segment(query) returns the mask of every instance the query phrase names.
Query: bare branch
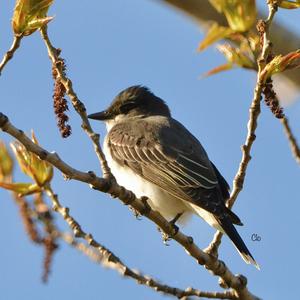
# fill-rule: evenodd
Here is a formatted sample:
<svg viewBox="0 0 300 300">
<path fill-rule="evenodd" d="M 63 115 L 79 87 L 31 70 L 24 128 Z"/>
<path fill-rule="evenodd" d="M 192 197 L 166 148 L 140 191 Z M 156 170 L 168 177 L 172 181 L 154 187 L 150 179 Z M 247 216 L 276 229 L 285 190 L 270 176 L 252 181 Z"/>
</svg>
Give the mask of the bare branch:
<svg viewBox="0 0 300 300">
<path fill-rule="evenodd" d="M 2 73 L 2 71 L 7 63 L 8 63 L 8 61 L 12 59 L 14 54 L 19 47 L 23 36 L 21 35 L 15 35 L 11 46 L 10 48 L 5 54 L 0 64 L 0 77 Z"/>
<path fill-rule="evenodd" d="M 243 187 L 244 182 L 248 165 L 251 158 L 250 151 L 251 153 L 252 146 L 256 138 L 255 132 L 257 127 L 257 121 L 260 114 L 260 101 L 261 101 L 264 84 L 261 77 L 261 73 L 263 69 L 267 62 L 271 47 L 271 43 L 269 35 L 269 29 L 273 19 L 276 12 L 276 8 L 273 4 L 268 4 L 269 8 L 269 13 L 268 18 L 264 21 L 258 21 L 262 24 L 261 33 L 263 38 L 263 42 L 261 54 L 260 58 L 258 60 L 258 69 L 256 85 L 254 90 L 254 94 L 252 102 L 249 111 L 249 119 L 247 127 L 248 129 L 245 143 L 242 147 L 242 158 L 237 172 L 233 181 L 233 188 L 230 197 L 227 202 L 227 206 L 231 209 Z M 222 233 L 220 232 L 216 232 L 212 241 L 209 246 L 205 249 L 207 253 L 217 256 L 218 248 L 221 243 Z"/>
<path fill-rule="evenodd" d="M 103 152 L 100 145 L 99 138 L 99 134 L 95 133 L 92 128 L 86 114 L 86 109 L 82 101 L 80 101 L 72 86 L 72 81 L 66 77 L 61 67 L 61 64 L 58 58 L 59 52 L 61 52 L 52 45 L 47 32 L 47 26 L 45 26 L 40 29 L 41 35 L 46 45 L 48 52 L 49 58 L 51 59 L 53 66 L 56 70 L 59 78 L 61 82 L 64 86 L 67 94 L 70 99 L 75 110 L 81 118 L 82 122 L 81 126 L 86 133 L 93 142 L 94 149 L 100 163 L 104 178 L 111 178 L 112 176 L 110 169 L 107 163 Z"/>
<path fill-rule="evenodd" d="M 57 196 L 53 191 L 49 184 L 45 189 L 46 193 L 52 201 L 54 211 L 58 212 L 64 219 L 66 221 L 76 237 L 82 238 L 91 246 L 97 250 L 98 255 L 94 252 L 90 251 L 90 249 L 83 244 L 78 244 L 72 236 L 60 235 L 65 241 L 90 257 L 97 262 L 108 268 L 118 271 L 121 276 L 129 277 L 137 281 L 137 283 L 145 285 L 157 291 L 174 296 L 180 299 L 180 298 L 188 296 L 194 296 L 210 298 L 233 299 L 237 299 L 232 290 L 224 293 L 222 292 L 205 292 L 191 288 L 189 288 L 185 291 L 180 289 L 159 283 L 158 281 L 148 276 L 143 275 L 131 269 L 121 261 L 119 257 L 118 257 L 107 248 L 95 240 L 91 234 L 86 233 L 75 219 L 70 215 L 69 208 L 62 206 Z"/>
<path fill-rule="evenodd" d="M 281 119 L 280 120 L 284 128 L 285 133 L 288 139 L 292 153 L 297 163 L 300 164 L 300 149 L 296 139 L 293 134 L 287 118 L 285 117 Z"/>
<path fill-rule="evenodd" d="M 156 291 L 161 292 L 165 294 L 174 296 L 180 299 L 184 297 L 193 296 L 218 299 L 232 299 L 237 300 L 238 298 L 234 295 L 232 291 L 220 292 L 208 292 L 202 291 L 192 288 L 188 288 L 184 290 L 166 285 L 162 284 L 158 281 L 147 275 L 144 275 L 137 271 L 134 271 L 127 266 L 118 259 L 116 264 L 111 258 L 116 256 L 110 251 L 105 247 L 106 251 L 102 252 L 100 248 L 96 248 L 97 252 L 90 247 L 83 243 L 78 242 L 71 234 L 57 232 L 56 236 L 91 259 L 93 261 L 100 264 L 104 267 L 118 271 L 121 276 L 126 276 L 131 278 L 135 280 L 140 284 L 150 287 Z M 124 269 L 129 270 L 124 274 Z"/>
<path fill-rule="evenodd" d="M 192 238 L 183 234 L 180 230 L 176 231 L 173 226 L 156 211 L 152 210 L 144 199 L 139 199 L 131 192 L 120 186 L 114 181 L 107 179 L 96 177 L 94 173 L 90 172 L 86 173 L 77 170 L 68 165 L 60 159 L 58 155 L 47 151 L 38 145 L 33 143 L 23 132 L 12 125 L 6 116 L 0 113 L 0 126 L 1 130 L 16 138 L 29 151 L 34 153 L 43 160 L 47 161 L 64 173 L 66 177 L 89 183 L 93 188 L 109 194 L 120 199 L 123 204 L 132 206 L 140 214 L 145 216 L 156 224 L 169 236 L 178 242 L 185 250 L 188 254 L 195 258 L 198 263 L 205 266 L 212 274 L 220 277 L 222 281 L 222 285 L 233 289 L 234 295 L 244 300 L 260 299 L 251 294 L 247 288 L 247 281 L 245 277 L 241 275 L 234 275 L 223 262 L 208 254 L 203 251 L 194 243 Z"/>
<path fill-rule="evenodd" d="M 78 242 L 76 238 L 71 234 L 58 231 L 56 231 L 55 234 L 56 237 L 61 239 L 66 243 L 72 247 L 76 249 L 82 253 L 86 256 L 91 260 L 97 263 L 101 263 L 106 268 L 105 261 L 102 261 L 103 257 L 100 253 L 95 251 L 96 249 L 93 248 L 86 244 L 82 242 Z"/>
</svg>

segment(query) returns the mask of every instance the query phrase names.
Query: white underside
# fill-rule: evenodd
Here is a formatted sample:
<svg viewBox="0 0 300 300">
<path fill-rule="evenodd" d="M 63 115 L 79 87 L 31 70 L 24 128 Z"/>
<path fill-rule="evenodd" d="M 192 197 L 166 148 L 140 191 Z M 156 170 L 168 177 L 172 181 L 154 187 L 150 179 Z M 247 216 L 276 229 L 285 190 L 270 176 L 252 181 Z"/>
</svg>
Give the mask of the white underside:
<svg viewBox="0 0 300 300">
<path fill-rule="evenodd" d="M 120 166 L 119 164 L 112 159 L 106 140 L 105 139 L 103 149 L 109 166 L 118 183 L 118 184 L 135 193 L 137 197 L 147 196 L 149 199 L 149 204 L 152 209 L 156 210 L 169 221 L 175 218 L 179 213 L 183 213 L 178 222 L 182 224 L 186 223 L 192 214 L 197 214 L 209 224 L 219 230 L 221 230 L 213 215 L 197 206 L 173 196 L 166 192 L 156 185 L 149 182 L 133 172 L 132 170 L 127 167 Z"/>
</svg>

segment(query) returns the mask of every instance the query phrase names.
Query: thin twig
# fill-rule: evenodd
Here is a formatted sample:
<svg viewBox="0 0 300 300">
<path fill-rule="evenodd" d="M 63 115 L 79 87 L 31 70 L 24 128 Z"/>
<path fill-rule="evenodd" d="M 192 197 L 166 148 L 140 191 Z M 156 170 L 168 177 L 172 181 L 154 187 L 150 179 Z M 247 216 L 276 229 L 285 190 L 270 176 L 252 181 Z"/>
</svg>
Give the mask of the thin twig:
<svg viewBox="0 0 300 300">
<path fill-rule="evenodd" d="M 10 48 L 5 54 L 0 64 L 0 77 L 3 69 L 8 62 L 8 61 L 12 59 L 14 54 L 19 47 L 23 36 L 21 35 L 15 35 L 11 46 Z"/>
<path fill-rule="evenodd" d="M 101 263 L 105 268 L 105 266 L 102 255 L 100 255 L 100 253 L 95 251 L 94 248 L 91 247 L 82 242 L 78 242 L 76 238 L 71 234 L 58 231 L 55 234 L 56 237 L 61 239 L 66 243 L 72 247 L 76 249 L 82 253 L 86 256 L 91 260 L 97 263 Z"/>
<path fill-rule="evenodd" d="M 292 153 L 297 163 L 300 164 L 300 149 L 296 139 L 292 131 L 287 118 L 285 117 L 281 119 L 280 120 L 284 128 L 285 133 L 288 139 Z"/>
<path fill-rule="evenodd" d="M 29 151 L 40 157 L 40 159 L 47 161 L 65 174 L 66 177 L 78 180 L 90 184 L 93 188 L 109 194 L 121 200 L 123 204 L 132 206 L 139 214 L 143 215 L 152 221 L 157 225 L 169 236 L 178 242 L 185 250 L 188 254 L 195 258 L 198 263 L 205 266 L 212 274 L 219 276 L 222 281 L 222 285 L 233 289 L 234 295 L 240 299 L 247 300 L 260 299 L 251 294 L 247 288 L 247 281 L 245 277 L 241 275 L 234 275 L 223 262 L 208 254 L 203 251 L 194 243 L 192 238 L 183 234 L 180 230 L 176 231 L 172 225 L 156 211 L 152 210 L 144 199 L 139 199 L 131 192 L 120 186 L 116 182 L 103 178 L 98 178 L 93 172 L 84 173 L 73 168 L 60 159 L 56 153 L 51 153 L 31 141 L 23 132 L 12 125 L 6 116 L 0 113 L 0 129 L 5 132 L 14 137 Z"/>
<path fill-rule="evenodd" d="M 248 165 L 251 158 L 251 152 L 252 146 L 256 138 L 255 132 L 257 127 L 257 121 L 260 114 L 260 104 L 262 96 L 262 90 L 264 86 L 261 77 L 261 73 L 263 69 L 267 62 L 268 57 L 271 49 L 271 42 L 269 36 L 269 29 L 277 9 L 271 2 L 267 4 L 269 8 L 269 13 L 268 17 L 263 23 L 263 45 L 261 55 L 257 62 L 258 62 L 258 69 L 256 85 L 254 90 L 254 94 L 252 102 L 249 111 L 249 119 L 247 127 L 248 129 L 246 139 L 244 145 L 241 147 L 242 151 L 242 158 L 237 172 L 233 181 L 233 188 L 230 197 L 227 201 L 227 206 L 231 209 L 240 192 L 242 191 Z M 218 253 L 218 248 L 221 243 L 221 241 L 223 234 L 217 231 L 214 236 L 213 240 L 205 250 L 208 253 L 213 255 L 217 257 Z"/>
<path fill-rule="evenodd" d="M 269 9 L 269 15 L 266 21 L 264 21 L 265 25 L 264 35 L 263 42 L 264 40 L 261 56 L 258 60 L 258 69 L 256 85 L 254 90 L 254 94 L 253 98 L 249 112 L 248 130 L 246 140 L 242 148 L 242 159 L 240 163 L 238 171 L 234 179 L 233 184 L 233 189 L 230 198 L 227 203 L 229 208 L 231 208 L 236 200 L 238 195 L 243 188 L 243 184 L 245 179 L 247 167 L 249 162 L 251 158 L 250 152 L 253 144 L 256 138 L 255 131 L 257 127 L 257 122 L 260 112 L 260 103 L 262 96 L 262 91 L 263 85 L 261 77 L 261 72 L 265 65 L 266 65 L 271 46 L 271 42 L 269 38 L 269 28 L 275 14 L 277 10 L 274 5 L 268 3 Z"/>
<path fill-rule="evenodd" d="M 64 86 L 66 90 L 66 93 L 70 99 L 73 106 L 75 110 L 81 118 L 82 122 L 81 126 L 86 133 L 93 142 L 94 149 L 100 163 L 104 178 L 112 178 L 112 175 L 104 154 L 101 148 L 99 140 L 100 138 L 99 134 L 95 133 L 92 128 L 86 114 L 86 109 L 82 101 L 78 97 L 72 86 L 72 81 L 68 78 L 66 76 L 61 68 L 61 64 L 58 58 L 59 51 L 53 46 L 49 38 L 47 31 L 47 26 L 45 26 L 40 29 L 41 35 L 44 41 L 47 48 L 49 57 L 53 65 L 56 69 L 60 81 Z"/>
<path fill-rule="evenodd" d="M 98 252 L 97 256 L 95 252 L 91 252 L 89 247 L 79 243 L 71 236 L 61 235 L 62 238 L 68 243 L 89 256 L 95 261 L 108 268 L 113 269 L 119 272 L 121 276 L 133 278 L 137 283 L 145 285 L 157 291 L 180 298 L 190 296 L 194 296 L 210 298 L 229 299 L 237 299 L 232 290 L 225 292 L 206 292 L 190 288 L 183 290 L 178 288 L 165 285 L 150 277 L 133 270 L 123 263 L 119 257 L 118 257 L 111 251 L 95 240 L 91 234 L 86 233 L 75 219 L 71 216 L 68 208 L 62 206 L 57 196 L 53 191 L 50 185 L 45 187 L 45 191 L 52 201 L 54 210 L 60 214 L 68 224 L 75 236 L 83 239 Z"/>
</svg>

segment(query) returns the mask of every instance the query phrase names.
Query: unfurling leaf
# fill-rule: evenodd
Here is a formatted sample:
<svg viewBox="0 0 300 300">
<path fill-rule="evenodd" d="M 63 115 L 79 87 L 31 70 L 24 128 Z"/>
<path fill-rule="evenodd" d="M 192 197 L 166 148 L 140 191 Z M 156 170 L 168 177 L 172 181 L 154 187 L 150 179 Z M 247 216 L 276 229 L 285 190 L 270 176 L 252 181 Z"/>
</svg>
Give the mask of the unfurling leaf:
<svg viewBox="0 0 300 300">
<path fill-rule="evenodd" d="M 37 18 L 29 22 L 28 23 L 27 30 L 31 31 L 35 31 L 36 29 L 40 28 L 50 22 L 53 18 L 54 17 L 46 17 L 42 18 Z"/>
<path fill-rule="evenodd" d="M 300 1 L 298 0 L 294 1 L 290 1 L 282 0 L 284 1 L 279 1 L 278 6 L 282 8 L 289 9 L 293 9 L 300 8 Z"/>
<path fill-rule="evenodd" d="M 299 50 L 292 52 L 289 53 L 283 56 L 284 55 L 278 55 L 273 58 L 265 67 L 262 71 L 261 74 L 261 79 L 264 84 L 268 78 L 277 73 L 280 73 L 286 70 L 291 69 L 299 68 L 300 66 L 300 48 Z"/>
<path fill-rule="evenodd" d="M 47 17 L 47 13 L 49 8 L 54 0 L 17 0 L 16 3 L 12 20 L 12 25 L 15 35 L 29 35 L 52 20 L 52 17 Z"/>
<path fill-rule="evenodd" d="M 216 23 L 214 23 L 208 31 L 204 39 L 199 45 L 197 50 L 200 51 L 204 50 L 206 48 L 212 44 L 216 42 L 229 36 L 235 32 L 231 29 L 232 28 L 221 26 L 220 26 Z"/>
<path fill-rule="evenodd" d="M 257 13 L 256 7 L 255 0 L 209 0 L 212 5 L 221 13 L 224 13 L 230 27 L 233 31 L 240 32 L 244 32 L 250 29 L 255 22 Z"/>
<path fill-rule="evenodd" d="M 218 45 L 217 48 L 226 58 L 229 63 L 245 68 L 250 69 L 256 69 L 256 63 L 245 53 L 238 48 L 236 48 L 228 44 L 223 44 L 225 45 Z"/>
<path fill-rule="evenodd" d="M 255 61 L 251 59 L 249 55 L 252 55 L 252 51 L 248 48 L 244 51 L 239 48 L 236 48 L 228 44 L 224 44 L 222 45 L 218 45 L 217 48 L 226 58 L 227 59 L 227 63 L 216 67 L 209 71 L 203 75 L 205 77 L 217 74 L 218 73 L 229 70 L 236 66 L 238 66 L 244 68 L 256 70 L 257 68 Z"/>
<path fill-rule="evenodd" d="M 260 37 L 256 34 L 250 32 L 240 45 L 240 47 L 241 51 L 245 51 L 246 52 L 250 55 L 252 55 L 254 60 L 256 61 L 260 54 L 261 49 L 260 44 Z"/>
<path fill-rule="evenodd" d="M 5 189 L 10 190 L 22 196 L 33 194 L 39 192 L 41 192 L 41 188 L 36 184 L 30 183 L 12 183 L 0 182 L 0 187 L 4 188 Z"/>
<path fill-rule="evenodd" d="M 50 182 L 53 176 L 53 167 L 47 162 L 41 159 L 36 155 L 28 151 L 23 145 L 18 142 L 14 142 L 16 143 L 11 144 L 13 150 L 16 156 L 21 169 L 25 174 L 29 176 L 35 181 L 37 185 L 41 187 Z M 32 141 L 36 144 L 38 144 L 37 140 L 33 132 L 32 134 Z"/>
<path fill-rule="evenodd" d="M 228 63 L 218 66 L 207 72 L 202 76 L 206 77 L 211 76 L 221 72 L 229 70 L 233 68 L 233 65 L 231 63 Z"/>
<path fill-rule="evenodd" d="M 11 177 L 13 168 L 13 160 L 7 149 L 7 148 L 3 142 L 1 140 L 0 142 L 0 179 L 1 181 L 5 181 L 5 179 Z"/>
</svg>

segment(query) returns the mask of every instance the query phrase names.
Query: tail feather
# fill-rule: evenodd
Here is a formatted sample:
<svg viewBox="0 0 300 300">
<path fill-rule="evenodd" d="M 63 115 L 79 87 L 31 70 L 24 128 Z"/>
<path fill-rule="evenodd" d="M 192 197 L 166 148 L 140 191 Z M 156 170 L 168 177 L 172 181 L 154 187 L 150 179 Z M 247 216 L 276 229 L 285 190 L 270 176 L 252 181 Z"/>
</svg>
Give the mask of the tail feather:
<svg viewBox="0 0 300 300">
<path fill-rule="evenodd" d="M 240 225 L 238 226 L 243 226 L 243 224 L 240 219 L 235 213 L 225 206 L 226 213 L 227 213 L 231 220 L 233 224 Z"/>
<path fill-rule="evenodd" d="M 217 219 L 217 221 L 220 226 L 223 230 L 228 236 L 245 262 L 248 264 L 252 264 L 259 270 L 261 269 L 260 268 L 258 264 L 255 260 L 237 231 L 231 221 L 231 220 L 225 217 L 221 219 Z"/>
</svg>

